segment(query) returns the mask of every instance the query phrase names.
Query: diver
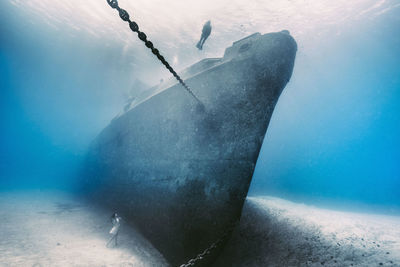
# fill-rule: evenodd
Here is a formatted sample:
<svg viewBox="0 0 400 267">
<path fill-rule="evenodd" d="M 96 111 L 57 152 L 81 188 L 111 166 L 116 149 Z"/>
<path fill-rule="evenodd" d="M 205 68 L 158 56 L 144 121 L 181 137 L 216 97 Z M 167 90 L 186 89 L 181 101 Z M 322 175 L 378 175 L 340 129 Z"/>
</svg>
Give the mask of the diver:
<svg viewBox="0 0 400 267">
<path fill-rule="evenodd" d="M 211 26 L 211 22 L 209 19 L 204 25 L 202 30 L 202 34 L 200 40 L 197 44 L 196 47 L 200 50 L 202 50 L 204 43 L 209 36 L 211 32 L 212 27 Z"/>
<path fill-rule="evenodd" d="M 111 238 L 109 240 L 106 245 L 107 248 L 114 239 L 115 242 L 115 246 L 117 246 L 117 239 L 120 227 L 120 225 L 121 217 L 118 216 L 116 212 L 111 216 L 111 221 L 113 226 L 109 232 L 111 234 Z"/>
</svg>

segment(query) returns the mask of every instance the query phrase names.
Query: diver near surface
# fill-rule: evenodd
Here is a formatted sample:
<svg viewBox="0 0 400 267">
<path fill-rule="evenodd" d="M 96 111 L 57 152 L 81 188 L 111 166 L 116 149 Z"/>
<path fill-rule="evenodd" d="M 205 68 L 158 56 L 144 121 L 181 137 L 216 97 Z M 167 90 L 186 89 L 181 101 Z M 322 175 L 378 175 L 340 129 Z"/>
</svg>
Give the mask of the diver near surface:
<svg viewBox="0 0 400 267">
<path fill-rule="evenodd" d="M 111 234 L 111 238 L 108 241 L 106 245 L 107 248 L 113 240 L 115 241 L 115 245 L 113 246 L 117 246 L 117 239 L 121 223 L 121 216 L 120 218 L 116 212 L 111 216 L 111 221 L 113 226 L 109 232 Z"/>
<path fill-rule="evenodd" d="M 202 30 L 202 34 L 200 40 L 197 44 L 196 47 L 200 50 L 202 50 L 204 44 L 206 40 L 209 36 L 211 32 L 212 28 L 211 26 L 211 22 L 209 19 L 204 25 Z"/>
</svg>

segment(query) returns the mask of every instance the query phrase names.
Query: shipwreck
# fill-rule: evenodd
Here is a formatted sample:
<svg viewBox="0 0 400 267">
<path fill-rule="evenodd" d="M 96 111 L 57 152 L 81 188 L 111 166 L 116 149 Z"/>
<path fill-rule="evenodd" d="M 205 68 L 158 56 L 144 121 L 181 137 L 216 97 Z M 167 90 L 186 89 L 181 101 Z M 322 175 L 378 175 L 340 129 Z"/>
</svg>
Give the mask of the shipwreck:
<svg viewBox="0 0 400 267">
<path fill-rule="evenodd" d="M 89 197 L 98 203 L 116 209 L 126 221 L 135 225 L 143 234 L 165 257 L 175 267 L 192 260 L 197 265 L 209 265 L 217 256 L 239 219 L 260 150 L 272 113 L 280 95 L 292 75 L 297 47 L 296 42 L 287 31 L 263 34 L 256 33 L 233 43 L 225 52 L 222 58 L 204 59 L 179 73 L 191 88 L 201 104 L 172 79 L 147 90 L 128 105 L 94 140 L 89 150 L 84 172 L 84 187 L 90 191 Z"/>
</svg>

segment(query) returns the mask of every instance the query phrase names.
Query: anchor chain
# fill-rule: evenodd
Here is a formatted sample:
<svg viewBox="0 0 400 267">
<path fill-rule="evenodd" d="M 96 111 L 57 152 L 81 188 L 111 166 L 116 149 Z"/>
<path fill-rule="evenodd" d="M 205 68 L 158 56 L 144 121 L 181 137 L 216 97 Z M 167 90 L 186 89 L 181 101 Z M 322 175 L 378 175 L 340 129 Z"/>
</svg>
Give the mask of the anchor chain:
<svg viewBox="0 0 400 267">
<path fill-rule="evenodd" d="M 135 21 L 131 21 L 129 15 L 127 11 L 119 7 L 118 2 L 117 0 L 107 0 L 107 2 L 112 8 L 117 10 L 119 13 L 120 18 L 124 21 L 128 22 L 129 24 L 130 29 L 138 34 L 138 38 L 145 43 L 145 46 L 149 48 L 152 52 L 172 74 L 187 91 L 201 104 L 203 103 L 194 95 L 194 94 L 190 88 L 170 65 L 160 53 L 158 49 L 155 48 L 152 42 L 148 40 L 146 34 L 143 32 L 139 30 L 139 26 L 138 25 Z"/>
<path fill-rule="evenodd" d="M 201 262 L 206 256 L 210 255 L 212 251 L 219 247 L 229 236 L 231 234 L 238 223 L 238 221 L 235 222 L 230 224 L 232 225 L 226 229 L 220 237 L 207 248 L 202 252 L 197 255 L 184 264 L 183 264 L 178 267 L 184 267 L 195 266 L 196 264 Z"/>
</svg>

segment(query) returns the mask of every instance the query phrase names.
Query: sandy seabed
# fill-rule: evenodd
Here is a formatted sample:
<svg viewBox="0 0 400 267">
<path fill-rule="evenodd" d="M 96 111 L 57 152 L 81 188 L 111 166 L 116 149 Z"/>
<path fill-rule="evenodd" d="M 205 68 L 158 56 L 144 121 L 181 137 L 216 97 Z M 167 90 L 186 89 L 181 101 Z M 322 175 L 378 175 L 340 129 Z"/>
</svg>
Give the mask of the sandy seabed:
<svg viewBox="0 0 400 267">
<path fill-rule="evenodd" d="M 257 266 L 400 266 L 400 217 L 351 212 L 344 212 L 318 208 L 313 206 L 295 203 L 274 197 L 249 197 L 246 201 L 239 226 L 234 232 L 223 253 L 217 262 L 215 266 L 244 266 L 248 267 Z"/>
<path fill-rule="evenodd" d="M 214 266 L 369 266 L 400 266 L 400 217 L 335 211 L 295 203 L 272 197 L 247 198 L 239 227 L 236 230 Z M 0 266 L 121 266 L 169 266 L 165 260 L 155 248 L 132 227 L 125 222 L 121 225 L 118 247 L 107 248 L 105 245 L 109 237 L 111 211 L 92 206 L 76 197 L 62 192 L 14 192 L 0 193 Z"/>
<path fill-rule="evenodd" d="M 110 218 L 113 212 L 94 207 L 69 194 L 58 192 L 19 192 L 17 193 L 0 193 L 0 266 L 33 266 L 37 267 L 72 266 L 166 266 L 167 264 L 161 255 L 133 228 L 122 222 L 119 238 L 119 246 L 109 248 L 105 246 L 108 240 L 111 227 Z"/>
</svg>

